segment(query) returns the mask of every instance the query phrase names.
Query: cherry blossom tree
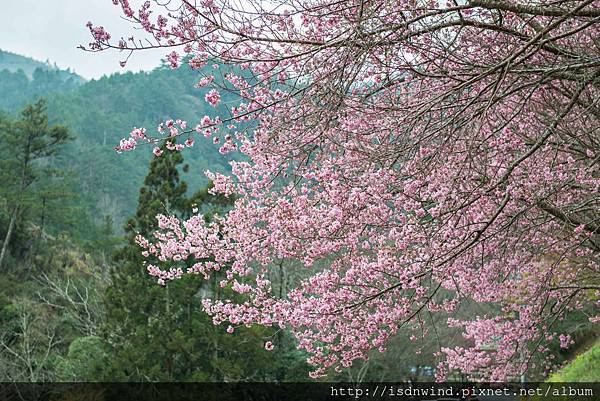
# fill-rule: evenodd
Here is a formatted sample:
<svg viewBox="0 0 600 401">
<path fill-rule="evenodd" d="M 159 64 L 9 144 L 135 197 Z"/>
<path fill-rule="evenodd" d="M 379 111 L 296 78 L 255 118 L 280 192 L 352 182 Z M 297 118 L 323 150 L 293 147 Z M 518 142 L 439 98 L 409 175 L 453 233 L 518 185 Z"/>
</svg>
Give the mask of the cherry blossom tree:
<svg viewBox="0 0 600 401">
<path fill-rule="evenodd" d="M 462 330 L 468 346 L 450 348 L 439 339 L 437 376 L 441 380 L 454 369 L 491 380 L 506 380 L 544 362 L 550 341 L 559 341 L 566 348 L 572 340 L 553 331 L 553 324 L 574 309 L 590 311 L 589 320 L 597 323 L 600 256 L 600 96 L 600 0 L 473 0 L 451 1 L 401 0 L 179 0 L 131 5 L 128 0 L 112 0 L 142 33 L 138 37 L 116 40 L 102 27 L 88 23 L 93 39 L 87 50 L 120 49 L 126 58 L 147 48 L 163 48 L 173 69 L 186 62 L 203 75 L 198 84 L 215 113 L 192 122 L 166 120 L 155 137 L 138 128 L 116 148 L 122 152 L 143 144 L 166 142 L 173 152 L 208 137 L 224 152 L 242 153 L 229 176 L 206 171 L 217 193 L 236 197 L 235 207 L 225 215 L 207 222 L 200 214 L 184 221 L 161 215 L 153 238 L 137 238 L 145 253 L 173 263 L 168 272 L 148 264 L 148 271 L 162 284 L 188 273 L 208 276 L 215 270 L 227 271 L 222 285 L 245 295 L 245 302 L 204 300 L 204 307 L 217 324 L 278 326 L 291 330 L 310 357 L 314 377 L 341 370 L 376 349 L 382 352 L 391 336 L 415 330 L 420 337 L 423 318 L 430 314 L 446 315 L 448 325 Z M 287 260 L 300 261 L 306 277 L 283 295 L 274 290 L 270 280 L 274 267 Z M 486 314 L 459 320 L 456 313 L 467 300 L 488 306 Z M 168 142 L 175 136 L 187 138 L 186 145 Z M 224 101 L 227 92 L 236 93 L 238 102 Z M 184 272 L 183 260 L 196 262 Z"/>
</svg>

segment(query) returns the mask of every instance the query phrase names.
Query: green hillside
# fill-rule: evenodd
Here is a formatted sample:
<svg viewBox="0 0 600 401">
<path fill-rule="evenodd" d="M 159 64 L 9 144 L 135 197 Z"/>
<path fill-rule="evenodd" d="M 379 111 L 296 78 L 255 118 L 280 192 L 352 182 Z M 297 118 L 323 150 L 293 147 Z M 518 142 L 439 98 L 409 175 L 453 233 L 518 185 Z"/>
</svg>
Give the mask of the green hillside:
<svg viewBox="0 0 600 401">
<path fill-rule="evenodd" d="M 553 382 L 600 382 L 600 341 L 597 341 L 591 348 L 577 356 L 576 358 L 550 377 L 548 381 Z"/>
<path fill-rule="evenodd" d="M 15 116 L 24 105 L 39 97 L 47 99 L 50 122 L 67 126 L 76 139 L 65 146 L 64 154 L 70 157 L 63 157 L 60 165 L 78 176 L 73 182 L 75 192 L 81 195 L 78 206 L 98 224 L 109 216 L 117 227 L 121 227 L 126 218 L 135 211 L 138 190 L 148 169 L 151 153 L 148 147 L 124 154 L 118 154 L 113 150 L 121 138 L 127 137 L 134 125 L 147 127 L 149 132 L 154 132 L 157 125 L 167 119 L 186 118 L 192 125 L 204 115 L 215 111 L 203 101 L 204 92 L 193 87 L 201 74 L 186 67 L 173 71 L 166 67 L 159 68 L 151 72 L 117 74 L 86 82 L 71 72 L 49 68 L 46 64 L 7 52 L 0 52 L 0 112 Z M 207 183 L 203 173 L 207 169 L 222 171 L 228 169 L 228 160 L 218 153 L 218 149 L 211 141 L 199 139 L 193 149 L 186 152 L 186 163 L 190 166 L 189 174 L 183 174 L 183 178 L 189 183 L 189 192 L 194 192 Z"/>
</svg>

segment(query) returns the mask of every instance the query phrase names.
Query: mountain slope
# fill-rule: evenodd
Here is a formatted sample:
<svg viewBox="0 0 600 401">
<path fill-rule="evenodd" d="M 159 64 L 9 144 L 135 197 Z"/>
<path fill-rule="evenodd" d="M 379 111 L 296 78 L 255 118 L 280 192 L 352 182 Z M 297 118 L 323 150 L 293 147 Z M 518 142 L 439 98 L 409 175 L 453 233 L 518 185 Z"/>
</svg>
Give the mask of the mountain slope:
<svg viewBox="0 0 600 401">
<path fill-rule="evenodd" d="M 77 192 L 81 198 L 81 204 L 97 222 L 103 221 L 105 216 L 110 216 L 118 227 L 135 211 L 138 193 L 152 156 L 150 146 L 143 147 L 133 152 L 118 154 L 113 150 L 121 138 L 127 137 L 133 126 L 147 127 L 149 133 L 155 132 L 156 126 L 167 119 L 185 119 L 193 126 L 205 114 L 214 115 L 215 111 L 203 100 L 206 89 L 201 90 L 194 87 L 201 73 L 184 67 L 177 70 L 161 67 L 149 72 L 117 74 L 82 83 L 72 78 L 63 81 L 61 70 L 43 70 L 38 62 L 31 62 L 29 67 L 37 66 L 30 79 L 22 69 L 16 72 L 0 70 L 0 112 L 16 115 L 25 104 L 41 96 L 47 99 L 51 124 L 63 124 L 69 127 L 76 139 L 66 146 L 60 167 L 65 167 L 77 174 Z M 217 146 L 205 138 L 197 138 L 195 146 L 184 152 L 185 163 L 189 164 L 189 173 L 183 173 L 183 179 L 187 181 L 191 192 L 200 189 L 207 181 L 203 174 L 204 170 L 227 171 L 229 158 L 219 155 Z M 20 56 L 10 57 L 13 66 L 21 66 L 29 60 Z"/>
<path fill-rule="evenodd" d="M 19 55 L 8 51 L 0 50 L 0 71 L 7 70 L 14 73 L 22 70 L 29 79 L 33 79 L 34 72 L 37 68 L 47 71 L 57 71 L 61 79 L 65 81 L 72 79 L 78 83 L 86 82 L 84 78 L 70 71 L 70 69 L 64 70 L 59 69 L 55 64 L 53 65 L 48 62 L 41 62 L 28 57 Z"/>
</svg>

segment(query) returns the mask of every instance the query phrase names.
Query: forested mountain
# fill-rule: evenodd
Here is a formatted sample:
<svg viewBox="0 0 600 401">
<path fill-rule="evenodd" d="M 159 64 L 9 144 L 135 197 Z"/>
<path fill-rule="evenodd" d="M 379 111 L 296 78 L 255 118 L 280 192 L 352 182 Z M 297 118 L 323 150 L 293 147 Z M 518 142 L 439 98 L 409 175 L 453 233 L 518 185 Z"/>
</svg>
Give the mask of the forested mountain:
<svg viewBox="0 0 600 401">
<path fill-rule="evenodd" d="M 151 133 L 159 123 L 171 118 L 180 118 L 195 121 L 211 111 L 204 101 L 202 91 L 193 87 L 198 78 L 199 72 L 184 68 L 172 71 L 166 66 L 150 72 L 118 74 L 86 82 L 80 77 L 68 71 L 58 69 L 31 59 L 0 51 L 0 111 L 15 116 L 25 104 L 41 96 L 47 100 L 50 122 L 67 126 L 75 139 L 66 146 L 64 154 L 69 154 L 69 158 L 61 161 L 66 171 L 77 172 L 78 177 L 72 189 L 82 195 L 81 205 L 97 223 L 109 215 L 118 227 L 135 211 L 137 192 L 146 173 L 151 156 L 149 151 L 134 152 L 126 155 L 119 155 L 114 150 L 120 139 L 128 134 L 133 124 L 147 127 Z M 191 175 L 183 175 L 192 191 L 207 183 L 202 173 L 208 168 L 220 171 L 228 169 L 227 158 L 219 154 L 212 142 L 199 140 L 192 151 L 188 152 L 186 161 L 190 166 Z"/>
<path fill-rule="evenodd" d="M 34 74 L 37 69 L 50 72 L 56 73 L 64 83 L 70 80 L 79 84 L 86 82 L 84 78 L 71 71 L 70 69 L 62 70 L 55 65 L 57 64 L 52 64 L 48 61 L 42 62 L 10 52 L 5 51 L 0 49 L 0 71 L 8 70 L 10 72 L 17 72 L 20 70 L 30 79 L 34 78 Z"/>
</svg>

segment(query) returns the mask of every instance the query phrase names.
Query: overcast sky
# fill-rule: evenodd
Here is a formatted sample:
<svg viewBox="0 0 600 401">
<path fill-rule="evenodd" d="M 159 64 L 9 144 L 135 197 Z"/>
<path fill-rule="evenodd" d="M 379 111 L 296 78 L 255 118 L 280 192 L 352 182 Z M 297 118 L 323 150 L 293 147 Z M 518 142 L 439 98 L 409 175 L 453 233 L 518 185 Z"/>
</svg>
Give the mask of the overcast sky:
<svg viewBox="0 0 600 401">
<path fill-rule="evenodd" d="M 118 61 L 124 58 L 126 54 L 111 50 L 98 53 L 84 52 L 76 47 L 81 44 L 87 45 L 91 38 L 89 31 L 84 25 L 90 20 L 96 25 L 103 25 L 111 34 L 115 38 L 131 36 L 132 30 L 129 24 L 120 18 L 120 8 L 114 6 L 111 0 L 0 0 L 1 9 L 0 16 L 0 49 L 9 51 L 43 61 L 49 60 L 64 69 L 69 68 L 87 79 L 96 78 L 119 71 L 130 70 L 134 71 L 149 70 L 160 64 L 160 60 L 164 55 L 164 50 L 149 52 L 139 52 L 132 55 L 125 70 L 119 66 Z"/>
</svg>

